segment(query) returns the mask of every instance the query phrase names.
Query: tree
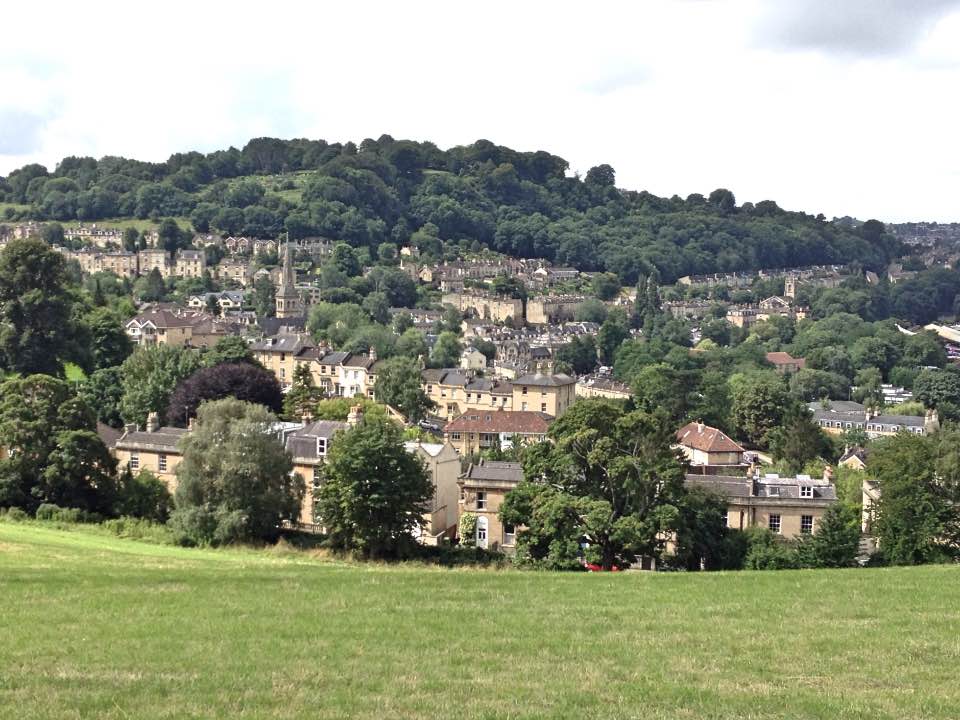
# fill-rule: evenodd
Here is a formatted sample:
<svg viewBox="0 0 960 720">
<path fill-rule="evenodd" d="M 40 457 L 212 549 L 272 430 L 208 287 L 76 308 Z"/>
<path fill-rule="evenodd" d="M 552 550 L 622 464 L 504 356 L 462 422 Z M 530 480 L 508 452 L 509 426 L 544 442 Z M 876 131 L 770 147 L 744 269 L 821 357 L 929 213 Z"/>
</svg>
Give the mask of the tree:
<svg viewBox="0 0 960 720">
<path fill-rule="evenodd" d="M 397 340 L 395 348 L 397 355 L 408 357 L 415 360 L 426 358 L 428 353 L 428 349 L 424 335 L 419 331 L 411 327 L 404 331 Z"/>
<path fill-rule="evenodd" d="M 120 428 L 124 425 L 121 413 L 121 405 L 123 393 L 121 368 L 114 366 L 100 369 L 93 372 L 79 385 L 78 395 L 84 402 L 96 415 L 96 420 L 114 428 Z"/>
<path fill-rule="evenodd" d="M 687 492 L 678 506 L 680 512 L 676 523 L 675 548 L 672 563 L 679 567 L 693 571 L 701 569 L 712 570 L 726 567 L 727 559 L 724 554 L 726 536 L 730 532 L 726 525 L 727 501 L 722 497 L 697 488 Z"/>
<path fill-rule="evenodd" d="M 454 367 L 458 366 L 462 349 L 460 342 L 456 334 L 448 331 L 445 331 L 440 333 L 433 347 L 430 358 L 430 365 L 437 368 Z"/>
<path fill-rule="evenodd" d="M 144 518 L 159 523 L 166 523 L 172 509 L 173 499 L 165 483 L 148 470 L 142 468 L 135 476 L 127 465 L 120 473 L 118 481 L 118 497 L 115 509 L 118 515 Z"/>
<path fill-rule="evenodd" d="M 276 375 L 260 366 L 244 362 L 223 364 L 201 368 L 180 382 L 171 396 L 165 413 L 166 421 L 182 427 L 186 426 L 189 418 L 195 416 L 201 403 L 230 397 L 250 403 L 262 405 L 272 412 L 280 412 L 283 405 L 283 395 Z"/>
<path fill-rule="evenodd" d="M 222 309 L 217 295 L 213 293 L 208 293 L 205 301 L 206 311 L 215 317 L 220 317 Z"/>
<path fill-rule="evenodd" d="M 619 310 L 614 310 L 609 313 L 607 318 L 602 325 L 597 336 L 597 344 L 599 351 L 601 363 L 607 366 L 613 365 L 616 353 L 621 345 L 631 335 L 625 314 Z"/>
<path fill-rule="evenodd" d="M 122 416 L 125 421 L 143 426 L 150 412 L 162 413 L 166 411 L 172 393 L 179 383 L 198 369 L 200 365 L 200 355 L 187 349 L 166 345 L 142 346 L 126 360 L 121 367 L 123 394 L 120 407 Z"/>
<path fill-rule="evenodd" d="M 38 238 L 12 240 L 0 253 L 0 364 L 11 371 L 25 374 L 36 373 L 61 376 L 63 369 L 63 361 L 74 357 L 75 324 L 71 318 L 74 305 L 73 297 L 68 287 L 64 256 L 52 250 Z"/>
<path fill-rule="evenodd" d="M 158 244 L 169 253 L 173 254 L 179 249 L 186 247 L 189 243 L 189 234 L 182 230 L 174 220 L 168 218 L 163 220 L 158 227 Z"/>
<path fill-rule="evenodd" d="M 316 386 L 309 366 L 305 364 L 297 364 L 294 370 L 291 387 L 283 399 L 283 413 L 285 418 L 295 422 L 312 420 L 318 402 L 323 399 L 325 393 L 322 388 Z"/>
<path fill-rule="evenodd" d="M 327 462 L 323 467 L 322 482 L 315 507 L 315 517 L 326 527 L 330 544 L 337 549 L 353 551 L 370 558 L 397 557 L 412 540 L 413 533 L 420 523 L 424 505 L 433 494 L 433 486 L 425 469 L 418 457 L 404 449 L 401 427 L 389 420 L 364 416 L 358 424 L 337 436 L 328 451 Z"/>
<path fill-rule="evenodd" d="M 491 283 L 491 289 L 495 294 L 506 297 L 518 299 L 524 299 L 527 297 L 526 286 L 517 276 L 505 273 L 501 273 L 496 275 Z"/>
<path fill-rule="evenodd" d="M 833 452 L 833 447 L 828 437 L 814 421 L 807 408 L 801 405 L 793 405 L 785 416 L 781 426 L 774 428 L 768 432 L 769 444 L 775 460 L 785 462 L 791 472 L 798 473 L 810 462 L 819 458 L 829 457 Z"/>
<path fill-rule="evenodd" d="M 428 398 L 422 387 L 420 369 L 416 361 L 407 357 L 394 357 L 382 362 L 378 370 L 374 391 L 376 400 L 397 409 L 412 423 L 419 422 L 434 407 L 434 403 Z"/>
<path fill-rule="evenodd" d="M 253 292 L 253 303 L 257 318 L 274 317 L 276 309 L 276 303 L 275 299 L 276 289 L 273 283 L 268 276 L 263 276 L 254 281 Z"/>
<path fill-rule="evenodd" d="M 797 549 L 801 564 L 807 567 L 823 568 L 828 567 L 852 567 L 856 565 L 860 549 L 860 515 L 856 509 L 839 502 L 830 506 L 819 521 L 816 531 L 812 536 L 804 537 Z"/>
<path fill-rule="evenodd" d="M 61 507 L 78 508 L 102 514 L 111 514 L 117 501 L 116 472 L 116 461 L 95 431 L 85 429 L 71 429 L 57 433 L 55 446 L 49 456 L 38 485 L 32 489 L 34 495 L 43 498 L 44 502 L 55 504 Z"/>
<path fill-rule="evenodd" d="M 803 368 L 790 375 L 789 386 L 791 392 L 800 399 L 808 402 L 823 398 L 838 399 L 844 399 L 848 397 L 850 390 L 849 380 L 845 377 L 833 372 L 808 368 Z"/>
<path fill-rule="evenodd" d="M 621 287 L 619 279 L 614 273 L 597 273 L 591 280 L 591 288 L 596 297 L 605 301 L 613 300 L 620 292 Z"/>
<path fill-rule="evenodd" d="M 124 229 L 122 242 L 122 246 L 125 251 L 132 252 L 136 252 L 140 247 L 140 233 L 135 227 L 128 227 Z"/>
<path fill-rule="evenodd" d="M 942 344 L 934 333 L 930 331 L 926 331 L 908 337 L 905 341 L 902 358 L 899 364 L 906 366 L 935 367 L 943 367 L 947 361 L 947 356 Z"/>
<path fill-rule="evenodd" d="M 938 560 L 944 555 L 940 542 L 951 512 L 947 497 L 937 480 L 936 467 L 936 452 L 931 438 L 905 433 L 877 441 L 871 451 L 869 472 L 878 481 L 881 495 L 876 508 L 876 520 L 873 526 L 885 559 L 892 564 L 905 565 L 920 564 Z"/>
<path fill-rule="evenodd" d="M 50 223 L 43 226 L 41 234 L 43 241 L 52 246 L 62 246 L 65 241 L 65 236 L 63 228 L 59 223 Z"/>
<path fill-rule="evenodd" d="M 922 370 L 913 382 L 913 392 L 916 399 L 921 401 L 926 408 L 938 408 L 947 403 L 955 406 L 960 404 L 960 376 L 956 372 L 936 370 Z"/>
<path fill-rule="evenodd" d="M 114 313 L 106 308 L 100 308 L 92 312 L 87 318 L 87 324 L 90 330 L 93 370 L 119 366 L 131 354 L 133 347 L 132 342 Z"/>
<path fill-rule="evenodd" d="M 593 185 L 603 187 L 614 187 L 615 183 L 615 171 L 613 167 L 608 164 L 602 164 L 589 169 L 585 177 L 585 182 L 589 185 Z"/>
<path fill-rule="evenodd" d="M 560 362 L 567 363 L 576 374 L 585 374 L 593 371 L 597 363 L 597 351 L 593 336 L 589 335 L 575 336 L 569 343 L 557 348 L 555 359 Z"/>
<path fill-rule="evenodd" d="M 164 300 L 167 294 L 167 288 L 161 273 L 158 268 L 154 267 L 147 275 L 142 283 L 138 281 L 137 285 L 142 286 L 139 293 L 140 299 L 147 302 L 158 302 Z"/>
<path fill-rule="evenodd" d="M 579 322 L 590 322 L 598 324 L 602 324 L 606 318 L 608 313 L 607 306 L 600 300 L 596 298 L 587 298 L 577 306 L 574 312 L 574 319 Z"/>
<path fill-rule="evenodd" d="M 536 495 L 533 503 L 502 514 L 504 522 L 530 526 L 537 512 L 544 512 L 543 502 L 561 503 L 566 520 L 560 526 L 572 528 L 575 535 L 559 534 L 554 538 L 562 547 L 581 538 L 590 546 L 587 557 L 606 568 L 629 563 L 636 554 L 657 554 L 662 548 L 662 537 L 675 529 L 679 503 L 682 499 L 684 468 L 672 446 L 674 429 L 664 418 L 641 411 L 627 412 L 620 403 L 599 399 L 583 399 L 575 404 L 550 427 L 550 441 L 526 448 L 523 457 L 524 474 L 529 482 L 547 486 L 566 498 L 547 492 Z M 522 531 L 517 541 L 535 560 L 552 551 L 546 537 L 525 539 Z"/>
<path fill-rule="evenodd" d="M 95 512 L 110 513 L 115 496 L 115 487 L 113 479 L 114 462 L 96 433 L 93 415 L 83 402 L 74 397 L 65 381 L 45 375 L 9 378 L 0 387 L 0 447 L 6 448 L 6 457 L 0 460 L 0 506 L 18 506 L 32 512 L 42 503 L 52 503 Z"/>
<path fill-rule="evenodd" d="M 751 442 L 765 446 L 770 442 L 769 433 L 780 424 L 785 411 L 789 404 L 789 395 L 781 378 L 773 372 L 765 372 L 731 377 L 732 393 L 731 420 L 737 430 Z"/>
<path fill-rule="evenodd" d="M 247 363 L 259 366 L 260 365 L 254 358 L 249 345 L 243 337 L 236 335 L 229 335 L 219 339 L 211 349 L 202 355 L 203 366 L 211 367 L 225 363 Z"/>
<path fill-rule="evenodd" d="M 271 428 L 278 419 L 264 407 L 232 398 L 207 402 L 199 408 L 195 430 L 182 440 L 183 457 L 177 468 L 176 509 L 171 517 L 171 524 L 188 543 L 216 545 L 242 541 L 275 539 L 283 523 L 298 521 L 305 490 L 304 479 L 293 472 L 292 460 Z"/>
</svg>

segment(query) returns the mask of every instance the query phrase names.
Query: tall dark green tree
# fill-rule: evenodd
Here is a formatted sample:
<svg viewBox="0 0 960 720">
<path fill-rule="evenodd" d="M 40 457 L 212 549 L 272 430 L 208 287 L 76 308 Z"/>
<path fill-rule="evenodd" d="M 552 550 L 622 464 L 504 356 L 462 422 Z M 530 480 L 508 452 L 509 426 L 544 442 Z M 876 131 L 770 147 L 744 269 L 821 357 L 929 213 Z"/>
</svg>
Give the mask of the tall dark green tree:
<svg viewBox="0 0 960 720">
<path fill-rule="evenodd" d="M 433 487 L 426 471 L 418 457 L 406 451 L 400 426 L 390 420 L 365 416 L 360 423 L 337 436 L 328 451 L 327 461 L 323 468 L 323 479 L 315 506 L 315 519 L 326 527 L 330 544 L 336 548 L 355 552 L 370 558 L 396 557 L 412 541 L 413 533 L 420 523 L 424 504 L 433 494 Z"/>
<path fill-rule="evenodd" d="M 565 512 L 577 514 L 578 519 L 572 530 L 591 547 L 587 558 L 608 568 L 630 562 L 636 554 L 660 554 L 666 534 L 675 529 L 679 511 L 678 506 L 684 495 L 683 483 L 684 467 L 672 447 L 674 427 L 661 417 L 640 411 L 627 412 L 620 403 L 598 399 L 584 399 L 575 404 L 550 427 L 550 442 L 540 443 L 524 450 L 523 462 L 526 481 L 543 485 L 576 500 Z M 508 507 L 502 514 L 504 522 L 528 526 L 542 501 L 555 502 L 557 498 L 547 493 L 525 507 Z M 532 557 L 551 552 L 551 540 L 541 537 L 536 543 L 521 542 Z M 562 545 L 568 546 L 571 536 L 553 538 Z"/>
<path fill-rule="evenodd" d="M 24 374 L 37 373 L 52 375 L 63 375 L 63 362 L 83 355 L 73 345 L 75 338 L 75 324 L 71 317 L 74 305 L 73 296 L 69 289 L 63 255 L 51 249 L 39 239 L 30 238 L 11 241 L 0 253 L 0 364 L 8 370 Z"/>
</svg>

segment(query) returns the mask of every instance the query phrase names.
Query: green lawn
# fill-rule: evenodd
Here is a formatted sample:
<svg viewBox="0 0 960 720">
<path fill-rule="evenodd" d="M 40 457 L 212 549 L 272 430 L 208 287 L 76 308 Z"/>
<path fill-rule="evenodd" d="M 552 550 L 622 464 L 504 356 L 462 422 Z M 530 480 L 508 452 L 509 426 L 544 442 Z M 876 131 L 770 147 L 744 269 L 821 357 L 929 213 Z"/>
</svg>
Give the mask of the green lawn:
<svg viewBox="0 0 960 720">
<path fill-rule="evenodd" d="M 351 565 L 291 552 L 186 550 L 111 538 L 88 532 L 0 522 L 0 718 L 541 718 L 960 718 L 960 689 L 955 678 L 960 659 L 960 567 L 766 573 L 589 575 Z"/>
</svg>

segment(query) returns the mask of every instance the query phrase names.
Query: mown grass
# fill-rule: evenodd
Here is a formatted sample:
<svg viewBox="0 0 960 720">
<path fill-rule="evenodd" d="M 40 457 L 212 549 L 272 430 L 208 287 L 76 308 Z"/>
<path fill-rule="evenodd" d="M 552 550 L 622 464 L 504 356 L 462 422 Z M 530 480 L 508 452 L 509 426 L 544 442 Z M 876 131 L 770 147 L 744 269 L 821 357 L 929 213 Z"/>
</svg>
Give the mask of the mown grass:
<svg viewBox="0 0 960 720">
<path fill-rule="evenodd" d="M 0 523 L 0 718 L 752 718 L 960 718 L 960 691 L 954 678 L 960 657 L 960 567 L 683 575 L 655 574 L 584 575 L 360 565 L 314 558 L 304 553 L 248 550 L 190 550 L 117 539 L 81 529 L 66 531 L 30 524 Z"/>
</svg>

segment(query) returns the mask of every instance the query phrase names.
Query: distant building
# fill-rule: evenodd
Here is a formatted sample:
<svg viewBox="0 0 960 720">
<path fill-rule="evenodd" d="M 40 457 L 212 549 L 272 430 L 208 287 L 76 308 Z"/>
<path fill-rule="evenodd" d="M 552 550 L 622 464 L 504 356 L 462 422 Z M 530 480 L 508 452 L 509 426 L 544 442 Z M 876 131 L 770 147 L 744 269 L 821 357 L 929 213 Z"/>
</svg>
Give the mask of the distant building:
<svg viewBox="0 0 960 720">
<path fill-rule="evenodd" d="M 539 442 L 545 439 L 552 418 L 542 413 L 526 411 L 482 410 L 469 410 L 444 426 L 444 439 L 450 442 L 462 456 L 469 456 L 484 450 L 507 448 L 518 442 L 523 444 Z"/>
<path fill-rule="evenodd" d="M 516 543 L 516 527 L 501 522 L 499 515 L 499 510 L 507 493 L 518 485 L 523 479 L 523 471 L 520 463 L 482 460 L 469 466 L 457 482 L 460 488 L 459 513 L 460 519 L 466 512 L 476 516 L 476 524 L 473 540 L 477 547 L 513 553 Z"/>
<path fill-rule="evenodd" d="M 787 352 L 778 351 L 776 352 L 767 352 L 765 356 L 766 360 L 772 364 L 777 372 L 782 375 L 791 374 L 805 368 L 805 358 L 794 358 Z"/>
<path fill-rule="evenodd" d="M 691 422 L 676 432 L 676 444 L 687 458 L 691 465 L 706 466 L 739 466 L 743 464 L 744 448 L 718 429 L 707 425 L 701 422 Z"/>
<path fill-rule="evenodd" d="M 864 405 L 850 401 L 831 401 L 824 406 L 819 402 L 812 402 L 808 404 L 816 423 L 828 434 L 839 435 L 849 430 L 862 430 L 871 439 L 893 435 L 903 431 L 920 435 L 930 434 L 939 428 L 939 419 L 936 410 L 927 410 L 924 416 L 899 415 L 880 413 L 868 410 Z"/>
<path fill-rule="evenodd" d="M 288 241 L 284 247 L 283 269 L 280 284 L 275 294 L 276 312 L 276 317 L 282 319 L 302 316 L 304 311 L 303 301 L 296 287 L 296 277 L 293 263 L 291 246 Z"/>
<path fill-rule="evenodd" d="M 726 525 L 731 528 L 741 530 L 753 527 L 761 527 L 788 538 L 814 533 L 827 509 L 837 501 L 836 489 L 832 482 L 831 474 L 828 467 L 823 478 L 817 479 L 804 475 L 793 477 L 781 477 L 772 473 L 762 476 L 758 473 L 745 477 L 714 475 L 687 474 L 685 480 L 686 487 L 706 489 L 725 498 L 727 502 Z"/>
<path fill-rule="evenodd" d="M 628 385 L 607 375 L 596 374 L 580 377 L 577 381 L 575 388 L 576 397 L 600 397 L 619 400 L 625 400 L 632 397 L 632 393 Z"/>
</svg>

